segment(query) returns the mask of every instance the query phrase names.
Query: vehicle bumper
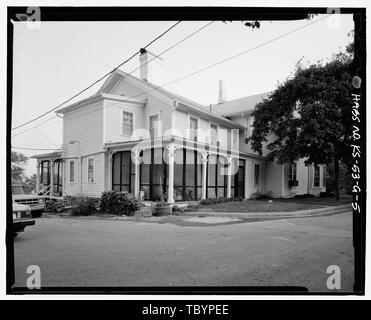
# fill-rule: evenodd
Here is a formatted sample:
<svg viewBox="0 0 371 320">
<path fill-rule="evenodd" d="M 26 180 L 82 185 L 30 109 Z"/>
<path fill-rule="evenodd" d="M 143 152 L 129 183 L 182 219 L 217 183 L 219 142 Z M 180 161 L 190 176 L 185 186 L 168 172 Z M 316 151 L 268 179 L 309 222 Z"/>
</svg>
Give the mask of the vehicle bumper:
<svg viewBox="0 0 371 320">
<path fill-rule="evenodd" d="M 13 228 L 14 232 L 18 232 L 23 231 L 26 226 L 36 225 L 35 224 L 35 220 L 31 219 L 16 219 L 18 220 L 13 220 Z"/>
<path fill-rule="evenodd" d="M 34 211 L 44 211 L 45 209 L 45 205 L 43 204 L 39 204 L 41 205 L 36 205 L 30 206 L 31 212 Z"/>
</svg>

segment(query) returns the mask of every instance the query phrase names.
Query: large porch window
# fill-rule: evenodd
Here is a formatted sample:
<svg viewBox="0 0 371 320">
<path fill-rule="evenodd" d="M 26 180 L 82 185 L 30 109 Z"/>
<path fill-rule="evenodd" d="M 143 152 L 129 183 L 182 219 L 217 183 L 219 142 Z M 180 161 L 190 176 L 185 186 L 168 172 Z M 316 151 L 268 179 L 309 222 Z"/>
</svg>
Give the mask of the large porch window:
<svg viewBox="0 0 371 320">
<path fill-rule="evenodd" d="M 168 170 L 167 165 L 163 159 L 167 157 L 167 153 L 166 149 L 160 148 L 150 148 L 152 149 L 147 149 L 142 152 L 142 156 L 140 184 L 140 190 L 144 192 L 144 200 L 157 200 L 161 199 L 161 193 L 163 193 L 164 198 L 166 198 L 167 186 L 168 185 L 167 170 Z"/>
<path fill-rule="evenodd" d="M 181 201 L 200 200 L 202 196 L 202 170 L 201 155 L 195 150 L 187 149 L 183 148 L 183 149 L 176 150 L 175 154 L 174 173 L 174 195 L 175 201 Z"/>
<path fill-rule="evenodd" d="M 226 160 L 224 156 L 215 155 L 211 154 L 209 157 L 207 171 L 207 192 L 206 197 L 209 198 L 226 197 L 227 193 L 227 181 L 228 177 L 226 173 L 227 173 L 227 167 Z"/>
</svg>

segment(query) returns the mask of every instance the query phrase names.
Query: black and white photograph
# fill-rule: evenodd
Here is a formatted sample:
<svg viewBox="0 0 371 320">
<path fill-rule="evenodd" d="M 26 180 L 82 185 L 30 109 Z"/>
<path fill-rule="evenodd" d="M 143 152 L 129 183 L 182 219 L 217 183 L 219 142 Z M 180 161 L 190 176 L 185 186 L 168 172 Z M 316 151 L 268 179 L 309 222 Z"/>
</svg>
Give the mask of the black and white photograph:
<svg viewBox="0 0 371 320">
<path fill-rule="evenodd" d="M 315 8 L 273 7 L 158 8 L 142 7 L 8 7 L 7 106 L 7 294 L 78 293 L 173 294 L 253 294 L 364 294 L 365 268 L 366 70 L 365 8 L 329 8 L 324 6 Z"/>
</svg>

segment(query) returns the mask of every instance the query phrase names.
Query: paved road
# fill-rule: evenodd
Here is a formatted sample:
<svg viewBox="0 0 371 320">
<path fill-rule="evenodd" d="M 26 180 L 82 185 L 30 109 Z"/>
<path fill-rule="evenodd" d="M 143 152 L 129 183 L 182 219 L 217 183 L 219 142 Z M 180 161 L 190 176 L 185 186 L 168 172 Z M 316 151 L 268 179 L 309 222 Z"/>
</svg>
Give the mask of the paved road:
<svg viewBox="0 0 371 320">
<path fill-rule="evenodd" d="M 226 224 L 227 220 L 204 221 L 214 224 L 202 223 L 204 218 L 180 217 L 143 219 L 139 222 L 130 219 L 118 221 L 86 218 L 39 218 L 34 227 L 29 227 L 15 239 L 16 286 L 26 286 L 26 268 L 30 265 L 38 265 L 41 269 L 41 286 L 51 286 L 238 286 L 291 285 L 304 286 L 313 291 L 329 291 L 326 286 L 327 277 L 326 270 L 329 265 L 338 265 L 341 269 L 341 291 L 352 291 L 353 277 L 352 217 L 350 212 L 327 216 L 274 220 L 257 222 L 231 221 Z"/>
</svg>

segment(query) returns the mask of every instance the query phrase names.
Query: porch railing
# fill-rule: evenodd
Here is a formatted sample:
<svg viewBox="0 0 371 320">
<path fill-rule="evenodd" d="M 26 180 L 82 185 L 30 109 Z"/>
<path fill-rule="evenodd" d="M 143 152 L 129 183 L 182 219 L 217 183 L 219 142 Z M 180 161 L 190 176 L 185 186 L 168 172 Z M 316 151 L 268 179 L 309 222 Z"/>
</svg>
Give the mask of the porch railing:
<svg viewBox="0 0 371 320">
<path fill-rule="evenodd" d="M 43 196 L 52 194 L 51 193 L 51 185 L 40 185 L 38 189 L 35 189 L 35 193 L 38 195 Z"/>
</svg>

